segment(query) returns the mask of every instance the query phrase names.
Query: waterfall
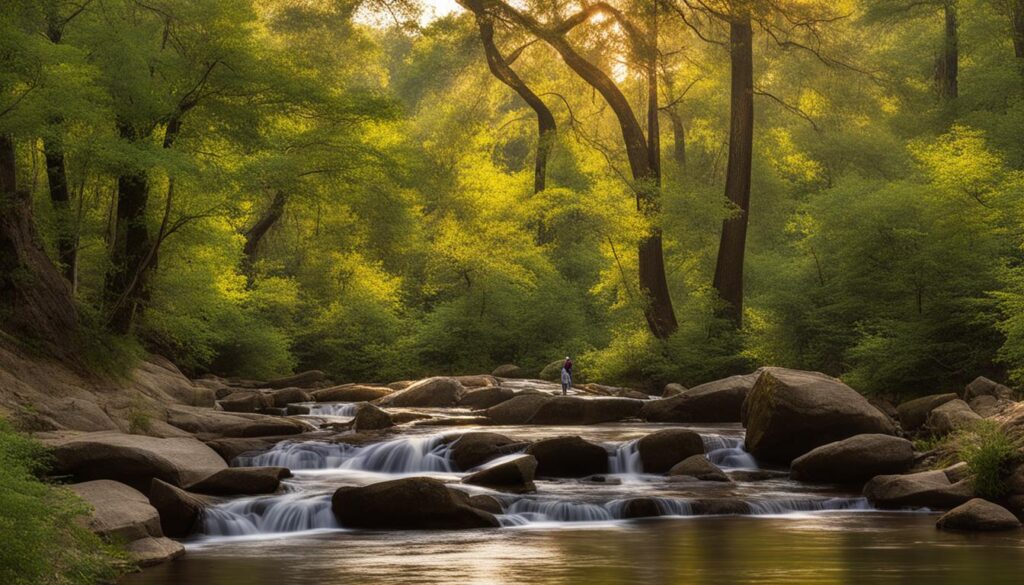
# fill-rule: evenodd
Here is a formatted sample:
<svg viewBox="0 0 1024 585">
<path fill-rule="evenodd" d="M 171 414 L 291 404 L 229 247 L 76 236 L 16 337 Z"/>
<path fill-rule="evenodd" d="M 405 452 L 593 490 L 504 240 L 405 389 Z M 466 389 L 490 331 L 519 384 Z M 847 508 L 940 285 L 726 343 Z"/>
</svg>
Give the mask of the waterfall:
<svg viewBox="0 0 1024 585">
<path fill-rule="evenodd" d="M 450 458 L 450 445 L 444 436 L 403 438 L 369 445 L 355 446 L 343 443 L 309 442 L 280 443 L 269 451 L 255 456 L 240 456 L 235 459 L 234 465 L 241 467 L 264 466 L 280 466 L 295 470 L 340 469 L 399 474 L 423 472 L 454 472 L 454 465 Z"/>
<path fill-rule="evenodd" d="M 503 514 L 498 516 L 502 526 L 519 526 L 543 522 L 558 522 L 562 523 L 583 522 L 599 522 L 623 519 L 626 506 L 631 499 L 617 499 L 601 504 L 552 499 L 520 498 L 504 505 Z M 693 512 L 689 502 L 682 500 L 658 497 L 653 499 L 660 516 L 691 516 Z"/>
<path fill-rule="evenodd" d="M 298 493 L 279 496 L 239 499 L 204 509 L 200 534 L 207 536 L 238 536 L 305 531 L 319 529 L 336 529 L 340 527 L 331 511 L 331 495 L 310 496 Z"/>
<path fill-rule="evenodd" d="M 638 439 L 617 444 L 614 452 L 609 454 L 609 472 L 613 474 L 639 474 L 643 473 L 643 467 L 638 448 Z"/>
<path fill-rule="evenodd" d="M 359 403 L 321 403 L 310 406 L 310 415 L 318 415 L 344 417 L 354 417 L 356 413 Z"/>
<path fill-rule="evenodd" d="M 873 510 L 867 498 L 859 497 L 857 498 L 820 498 L 816 499 L 804 498 L 773 499 L 747 502 L 753 515 L 777 515 L 804 512 L 835 511 L 844 510 Z"/>
<path fill-rule="evenodd" d="M 724 469 L 759 469 L 757 462 L 744 448 L 744 439 L 739 437 L 730 437 L 718 435 L 703 435 L 707 457 L 710 462 Z"/>
</svg>

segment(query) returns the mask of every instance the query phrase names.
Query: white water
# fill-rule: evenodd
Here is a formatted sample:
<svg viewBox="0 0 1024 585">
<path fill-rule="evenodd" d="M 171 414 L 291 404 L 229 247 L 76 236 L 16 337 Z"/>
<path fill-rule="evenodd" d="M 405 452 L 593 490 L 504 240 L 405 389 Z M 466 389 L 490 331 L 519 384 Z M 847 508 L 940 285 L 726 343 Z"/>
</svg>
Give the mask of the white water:
<svg viewBox="0 0 1024 585">
<path fill-rule="evenodd" d="M 450 446 L 443 435 L 421 437 L 408 437 L 369 445 L 355 446 L 343 443 L 309 442 L 288 442 L 279 444 L 269 451 L 255 456 L 238 456 L 233 464 L 240 467 L 269 466 L 287 467 L 292 470 L 353 470 L 395 474 L 404 474 L 426 472 L 454 472 L 454 465 L 450 458 Z"/>
<path fill-rule="evenodd" d="M 320 403 L 310 406 L 310 415 L 318 415 L 344 417 L 354 417 L 356 413 L 359 403 Z"/>
<path fill-rule="evenodd" d="M 634 475 L 643 473 L 643 466 L 638 447 L 639 439 L 620 443 L 609 456 L 609 472 L 612 474 L 627 474 Z"/>
<path fill-rule="evenodd" d="M 331 510 L 331 495 L 310 496 L 299 492 L 277 496 L 239 499 L 205 509 L 203 513 L 201 534 L 205 536 L 244 536 L 295 532 L 324 529 L 335 529 L 340 528 Z"/>
<path fill-rule="evenodd" d="M 702 435 L 708 460 L 720 468 L 728 470 L 742 469 L 747 470 L 754 470 L 759 469 L 757 462 L 744 448 L 744 439 L 739 437 L 730 437 L 718 435 Z"/>
<path fill-rule="evenodd" d="M 873 509 L 867 498 L 838 498 L 816 499 L 796 498 L 759 500 L 747 502 L 753 515 L 774 515 L 789 514 L 801 512 L 819 512 L 826 511 L 855 510 L 864 511 Z"/>
</svg>

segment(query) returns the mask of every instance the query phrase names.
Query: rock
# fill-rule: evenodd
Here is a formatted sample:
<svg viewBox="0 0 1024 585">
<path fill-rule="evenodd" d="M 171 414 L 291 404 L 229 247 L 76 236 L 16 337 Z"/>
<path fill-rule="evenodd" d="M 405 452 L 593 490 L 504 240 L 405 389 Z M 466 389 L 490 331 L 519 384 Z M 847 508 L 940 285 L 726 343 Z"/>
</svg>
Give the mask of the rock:
<svg viewBox="0 0 1024 585">
<path fill-rule="evenodd" d="M 161 525 L 164 535 L 177 538 L 185 537 L 193 533 L 199 526 L 203 508 L 206 506 L 206 502 L 190 493 L 158 479 L 153 479 L 149 492 L 149 503 L 159 512 Z"/>
<path fill-rule="evenodd" d="M 394 426 L 391 416 L 385 411 L 369 403 L 363 403 L 358 406 L 353 422 L 353 428 L 356 432 L 360 432 L 368 430 L 378 430 Z"/>
<path fill-rule="evenodd" d="M 498 381 L 494 376 L 486 375 L 467 375 L 465 376 L 456 376 L 452 378 L 459 382 L 465 388 L 476 388 L 495 387 L 499 385 Z"/>
<path fill-rule="evenodd" d="M 525 378 L 525 372 L 519 366 L 512 364 L 504 364 L 494 369 L 492 373 L 493 376 L 501 378 Z"/>
<path fill-rule="evenodd" d="M 129 542 L 140 539 L 163 536 L 158 512 L 149 502 L 144 494 L 122 483 L 110 480 L 96 480 L 68 486 L 69 488 L 91 506 L 92 510 L 87 521 L 87 527 L 108 542 Z"/>
<path fill-rule="evenodd" d="M 957 399 L 957 395 L 952 393 L 924 396 L 900 404 L 897 408 L 898 418 L 902 427 L 906 431 L 911 431 L 916 430 L 925 425 L 929 414 L 936 408 L 946 403 Z"/>
<path fill-rule="evenodd" d="M 298 374 L 265 382 L 264 387 L 275 389 L 294 387 L 301 388 L 312 388 L 327 381 L 327 377 L 325 373 L 319 370 L 309 370 Z"/>
<path fill-rule="evenodd" d="M 386 385 L 390 390 L 395 391 L 404 390 L 416 382 L 411 380 L 406 380 L 404 381 L 400 381 L 392 382 Z"/>
<path fill-rule="evenodd" d="M 879 397 L 873 396 L 868 398 L 869 403 L 889 418 L 895 421 L 899 420 L 899 414 L 897 409 L 890 401 Z"/>
<path fill-rule="evenodd" d="M 499 521 L 491 514 L 465 503 L 441 482 L 433 478 L 413 477 L 383 482 L 359 487 L 341 487 L 332 496 L 332 510 L 341 525 L 350 528 L 389 529 L 470 529 L 499 527 Z"/>
<path fill-rule="evenodd" d="M 841 483 L 862 483 L 878 475 L 903 473 L 914 464 L 914 450 L 910 441 L 895 436 L 880 434 L 862 434 L 839 441 L 820 446 L 794 460 L 791 466 L 791 477 L 798 481 Z"/>
<path fill-rule="evenodd" d="M 236 391 L 216 402 L 217 406 L 222 410 L 227 412 L 246 413 L 254 413 L 267 407 L 271 406 L 272 398 L 259 392 L 253 391 Z"/>
<path fill-rule="evenodd" d="M 469 432 L 454 438 L 451 444 L 451 459 L 460 470 L 467 470 L 478 466 L 497 457 L 513 453 L 521 449 L 525 444 L 500 434 L 488 432 Z"/>
<path fill-rule="evenodd" d="M 936 470 L 904 475 L 880 475 L 872 479 L 865 485 L 863 493 L 874 505 L 880 508 L 928 507 L 934 509 L 949 509 L 965 503 L 974 497 L 973 489 L 968 478 L 952 484 L 944 471 Z"/>
<path fill-rule="evenodd" d="M 286 416 L 310 415 L 312 410 L 310 406 L 297 404 L 289 404 L 286 409 Z"/>
<path fill-rule="evenodd" d="M 468 497 L 469 504 L 473 507 L 495 515 L 503 513 L 503 508 L 500 502 L 492 496 L 484 494 L 479 494 Z"/>
<path fill-rule="evenodd" d="M 463 483 L 482 486 L 513 493 L 524 493 L 537 491 L 534 482 L 534 475 L 538 465 L 537 459 L 531 455 L 511 455 L 491 462 L 463 479 Z"/>
<path fill-rule="evenodd" d="M 647 402 L 640 411 L 640 418 L 652 422 L 739 422 L 743 402 L 756 381 L 759 374 L 751 374 L 734 376 L 700 385 L 671 397 Z"/>
<path fill-rule="evenodd" d="M 246 495 L 269 494 L 277 491 L 282 479 L 292 477 L 291 471 L 283 467 L 234 467 L 219 471 L 209 477 L 185 488 L 189 491 L 201 494 L 216 495 Z"/>
<path fill-rule="evenodd" d="M 668 383 L 664 388 L 662 394 L 662 398 L 669 398 L 683 393 L 687 391 L 687 388 L 681 384 L 675 383 Z"/>
<path fill-rule="evenodd" d="M 983 418 L 988 418 L 999 414 L 1008 407 L 1014 404 L 1014 401 L 989 395 L 982 395 L 971 400 L 969 404 L 970 408 L 976 413 Z"/>
<path fill-rule="evenodd" d="M 538 462 L 537 475 L 543 477 L 583 477 L 591 475 L 607 473 L 608 469 L 608 452 L 604 447 L 588 442 L 577 436 L 564 436 L 539 441 L 532 444 L 526 449 L 526 453 L 535 457 Z"/>
<path fill-rule="evenodd" d="M 951 510 L 939 518 L 936 524 L 937 528 L 947 530 L 980 531 L 995 531 L 1012 530 L 1020 528 L 1021 524 L 1015 515 L 1005 508 L 998 505 L 979 498 L 975 498 Z"/>
<path fill-rule="evenodd" d="M 676 464 L 668 471 L 668 475 L 673 477 L 680 476 L 694 477 L 698 480 L 707 481 L 730 482 L 730 478 L 719 468 L 708 460 L 704 455 L 693 455 Z"/>
<path fill-rule="evenodd" d="M 645 436 L 638 441 L 637 446 L 643 466 L 644 473 L 663 473 L 668 471 L 676 464 L 694 455 L 704 455 L 704 444 L 700 435 L 693 431 L 682 429 L 665 429 Z"/>
<path fill-rule="evenodd" d="M 194 438 L 157 438 L 113 432 L 81 433 L 48 443 L 53 448 L 54 459 L 53 474 L 58 475 L 70 475 L 81 481 L 100 479 L 109 479 L 122 482 L 138 489 L 147 491 L 152 478 L 158 478 L 172 484 L 181 486 L 193 484 L 227 467 L 225 461 L 212 449 Z"/>
<path fill-rule="evenodd" d="M 516 396 L 493 407 L 487 409 L 485 413 L 495 424 L 527 424 L 539 410 L 541 406 L 551 399 L 551 396 L 544 394 L 526 394 Z"/>
<path fill-rule="evenodd" d="M 691 502 L 691 508 L 694 515 L 749 515 L 751 512 L 750 505 L 746 502 L 742 500 L 727 498 L 715 498 L 713 499 L 702 499 Z"/>
<path fill-rule="evenodd" d="M 489 387 L 469 392 L 463 396 L 459 403 L 459 407 L 475 409 L 486 409 L 495 406 L 512 398 L 515 394 L 514 390 L 510 388 L 496 386 L 494 387 Z"/>
<path fill-rule="evenodd" d="M 150 355 L 145 361 L 141 362 L 133 372 L 129 386 L 149 396 L 168 396 L 172 401 L 182 404 L 203 407 L 214 407 L 215 392 L 210 388 L 197 385 L 183 375 L 179 369 L 167 359 L 157 355 Z"/>
<path fill-rule="evenodd" d="M 968 464 L 965 462 L 959 462 L 943 469 L 941 469 L 951 483 L 956 483 L 964 479 L 967 479 L 971 474 Z"/>
<path fill-rule="evenodd" d="M 184 555 L 185 550 L 182 544 L 169 538 L 163 537 L 151 537 L 133 541 L 125 545 L 125 549 L 130 559 L 141 568 L 152 566 L 173 560 Z"/>
<path fill-rule="evenodd" d="M 889 418 L 875 408 L 861 395 L 837 379 L 818 373 L 780 368 L 764 368 L 745 401 L 747 434 L 745 442 L 747 451 L 759 459 L 786 464 L 816 447 L 856 435 L 870 433 L 895 434 L 895 426 Z"/>
<path fill-rule="evenodd" d="M 617 421 L 636 416 L 643 405 L 642 401 L 633 399 L 605 397 L 597 398 L 586 398 L 575 396 L 552 396 L 541 394 L 523 394 L 488 409 L 485 414 L 496 424 L 518 425 L 527 424 L 552 425 L 586 425 Z"/>
<path fill-rule="evenodd" d="M 491 420 L 484 416 L 458 416 L 454 417 L 438 417 L 427 420 L 416 421 L 412 426 L 433 426 L 437 427 L 442 426 L 484 426 L 492 424 Z"/>
<path fill-rule="evenodd" d="M 932 410 L 927 419 L 926 428 L 935 436 L 943 436 L 973 425 L 983 419 L 970 408 L 966 402 L 958 399 L 946 403 Z"/>
<path fill-rule="evenodd" d="M 270 393 L 270 399 L 273 407 L 282 408 L 288 407 L 292 403 L 308 402 L 312 400 L 311 395 L 301 388 L 286 388 Z"/>
<path fill-rule="evenodd" d="M 632 498 L 623 503 L 620 515 L 621 519 L 632 519 L 641 518 L 658 517 L 662 515 L 661 510 L 658 504 L 658 501 L 652 498 Z"/>
<path fill-rule="evenodd" d="M 311 391 L 310 395 L 316 402 L 366 402 L 376 400 L 395 392 L 391 388 L 380 386 L 372 386 L 347 384 Z"/>
<path fill-rule="evenodd" d="M 385 396 L 377 400 L 378 405 L 397 407 L 449 407 L 456 406 L 465 394 L 465 390 L 461 383 L 452 378 L 440 377 L 434 377 L 419 381 L 402 390 Z"/>
<path fill-rule="evenodd" d="M 770 470 L 762 470 L 734 470 L 729 472 L 728 475 L 733 481 L 742 482 L 755 482 L 772 480 L 777 479 L 784 479 L 789 477 L 788 473 L 784 471 Z"/>
<path fill-rule="evenodd" d="M 229 464 L 238 456 L 247 453 L 260 452 L 268 450 L 276 444 L 282 441 L 295 438 L 287 434 L 286 436 L 276 436 L 241 438 L 229 438 L 213 439 L 205 441 L 206 445 L 215 451 Z"/>
<path fill-rule="evenodd" d="M 965 387 L 963 400 L 968 402 L 980 396 L 991 396 L 1002 399 L 1011 400 L 1015 400 L 1015 392 L 1006 386 L 993 381 L 984 377 L 978 377 Z"/>
<path fill-rule="evenodd" d="M 175 427 L 206 438 L 231 437 L 240 438 L 298 434 L 313 430 L 312 426 L 305 422 L 293 419 L 269 416 L 260 414 L 223 412 L 206 409 L 182 406 L 174 406 L 167 409 L 167 422 Z"/>
<path fill-rule="evenodd" d="M 1009 494 L 1020 494 L 1024 495 L 1024 464 L 1015 467 L 1010 473 L 1006 481 L 1006 486 Z"/>
</svg>

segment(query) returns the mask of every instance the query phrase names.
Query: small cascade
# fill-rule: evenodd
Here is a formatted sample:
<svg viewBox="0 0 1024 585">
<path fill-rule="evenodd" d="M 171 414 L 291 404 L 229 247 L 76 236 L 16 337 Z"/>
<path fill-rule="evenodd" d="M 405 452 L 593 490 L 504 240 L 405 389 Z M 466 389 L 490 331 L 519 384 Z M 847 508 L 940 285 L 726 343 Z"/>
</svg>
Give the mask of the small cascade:
<svg viewBox="0 0 1024 585">
<path fill-rule="evenodd" d="M 643 467 L 642 462 L 638 448 L 638 439 L 621 443 L 616 446 L 614 452 L 609 453 L 609 472 L 613 474 L 639 474 L 643 473 Z"/>
<path fill-rule="evenodd" d="M 310 415 L 334 416 L 339 417 L 354 417 L 356 413 L 359 403 L 320 403 L 310 407 Z"/>
<path fill-rule="evenodd" d="M 370 445 L 356 446 L 340 443 L 310 442 L 282 443 L 267 452 L 254 456 L 240 456 L 235 459 L 234 465 L 239 467 L 270 466 L 286 467 L 294 471 L 299 470 L 341 469 L 398 474 L 425 472 L 454 472 L 454 465 L 450 458 L 450 447 L 444 436 L 410 437 Z"/>
<path fill-rule="evenodd" d="M 302 494 L 295 493 L 281 496 L 239 499 L 204 509 L 200 534 L 206 536 L 243 536 L 304 531 L 322 529 L 336 529 L 340 527 L 331 511 L 331 495 L 310 496 Z"/>
<path fill-rule="evenodd" d="M 873 510 L 867 498 L 859 497 L 857 498 L 820 498 L 816 499 L 804 498 L 773 499 L 747 502 L 753 515 L 779 515 L 806 512 L 837 511 L 866 510 Z"/>
<path fill-rule="evenodd" d="M 548 500 L 533 498 L 519 498 L 504 506 L 504 513 L 498 517 L 503 526 L 521 526 L 535 523 L 550 522 L 568 523 L 581 522 L 604 522 L 623 519 L 630 499 L 617 499 L 601 504 L 552 499 Z M 690 516 L 694 513 L 689 502 L 670 498 L 651 498 L 655 503 L 660 516 Z"/>
<path fill-rule="evenodd" d="M 721 468 L 728 469 L 760 469 L 754 457 L 744 449 L 744 439 L 739 437 L 730 437 L 718 435 L 703 435 L 706 453 L 709 461 Z"/>
</svg>

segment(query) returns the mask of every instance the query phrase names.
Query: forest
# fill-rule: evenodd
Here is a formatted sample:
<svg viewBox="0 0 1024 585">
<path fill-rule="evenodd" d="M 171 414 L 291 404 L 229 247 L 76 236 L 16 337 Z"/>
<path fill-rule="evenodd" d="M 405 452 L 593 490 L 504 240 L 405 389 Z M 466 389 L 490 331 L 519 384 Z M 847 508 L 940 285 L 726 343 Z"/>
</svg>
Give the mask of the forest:
<svg viewBox="0 0 1024 585">
<path fill-rule="evenodd" d="M 509 362 L 534 370 L 570 354 L 584 378 L 658 389 L 668 381 L 690 385 L 767 365 L 825 372 L 866 393 L 902 397 L 947 391 L 981 375 L 1024 382 L 1024 2 L 1020 0 L 465 0 L 443 16 L 417 0 L 4 0 L 0 19 L 0 319 L 4 337 L 100 371 L 115 371 L 147 352 L 163 355 L 189 373 L 264 379 L 318 367 L 338 381 L 386 381 L 427 375 L 480 373 Z"/>
</svg>

